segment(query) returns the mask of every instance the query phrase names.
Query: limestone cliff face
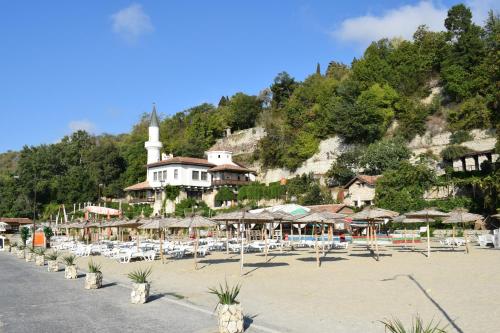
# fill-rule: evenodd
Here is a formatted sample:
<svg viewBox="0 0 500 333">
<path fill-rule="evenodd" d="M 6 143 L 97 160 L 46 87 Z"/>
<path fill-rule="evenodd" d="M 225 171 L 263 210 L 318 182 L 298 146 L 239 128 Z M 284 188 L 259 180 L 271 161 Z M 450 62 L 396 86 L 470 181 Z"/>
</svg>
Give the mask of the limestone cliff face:
<svg viewBox="0 0 500 333">
<path fill-rule="evenodd" d="M 342 142 L 339 137 L 334 136 L 320 142 L 319 148 L 317 153 L 303 163 L 297 170 L 293 171 L 281 168 L 264 169 L 259 162 L 253 162 L 248 157 L 252 155 L 257 146 L 258 141 L 266 135 L 264 127 L 256 127 L 233 133 L 224 138 L 218 140 L 212 148 L 222 149 L 232 151 L 236 160 L 240 157 L 244 164 L 258 173 L 257 180 L 266 183 L 278 181 L 283 178 L 289 178 L 306 173 L 312 173 L 323 181 L 324 175 L 328 170 L 339 154 L 350 147 Z M 450 132 L 445 131 L 441 128 L 431 128 L 422 136 L 415 137 L 408 145 L 412 152 L 416 155 L 430 151 L 439 156 L 440 152 L 449 144 Z M 475 139 L 461 144 L 475 151 L 483 151 L 495 148 L 496 140 L 494 131 L 482 130 L 474 130 L 470 133 Z"/>
</svg>

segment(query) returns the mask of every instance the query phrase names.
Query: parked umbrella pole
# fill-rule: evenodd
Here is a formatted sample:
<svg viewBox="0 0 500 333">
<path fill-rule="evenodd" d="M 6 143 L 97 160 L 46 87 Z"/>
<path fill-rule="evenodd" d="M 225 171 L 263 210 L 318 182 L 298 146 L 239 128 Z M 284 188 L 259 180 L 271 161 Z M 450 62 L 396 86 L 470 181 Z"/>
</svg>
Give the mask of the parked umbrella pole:
<svg viewBox="0 0 500 333">
<path fill-rule="evenodd" d="M 199 269 L 198 268 L 197 263 L 198 243 L 199 239 L 198 238 L 198 228 L 195 228 L 195 241 L 194 258 L 195 270 Z"/>
<path fill-rule="evenodd" d="M 161 262 L 163 265 L 164 261 L 163 244 L 164 240 L 164 235 L 163 228 L 160 228 L 160 256 Z"/>
<path fill-rule="evenodd" d="M 316 233 L 315 238 L 315 245 L 316 255 L 317 267 L 320 267 L 320 260 L 319 253 L 318 240 L 318 236 Z"/>
<path fill-rule="evenodd" d="M 452 250 L 454 250 L 456 240 L 455 235 L 456 237 L 455 229 L 455 225 L 453 225 L 452 228 L 452 243 L 451 241 L 452 246 Z"/>
<path fill-rule="evenodd" d="M 284 242 L 283 232 L 282 221 L 280 221 L 280 233 L 281 237 L 280 242 L 280 253 L 284 252 L 283 251 L 283 240 Z"/>
<path fill-rule="evenodd" d="M 323 222 L 321 228 L 321 232 L 320 236 L 321 234 L 322 248 L 322 254 L 324 257 L 325 253 L 325 241 L 323 236 L 324 232 L 324 224 Z"/>
<path fill-rule="evenodd" d="M 403 237 L 404 247 L 406 250 L 406 243 L 407 229 L 405 225 Z"/>
<path fill-rule="evenodd" d="M 467 234 L 465 226 L 465 223 L 462 223 L 464 231 L 463 234 L 464 232 L 465 244 L 465 253 L 467 254 L 469 253 L 468 240 Z"/>
<path fill-rule="evenodd" d="M 241 221 L 240 224 L 237 226 L 240 228 L 241 240 L 240 257 L 240 276 L 243 276 L 244 260 L 244 249 L 243 234 Z"/>
<path fill-rule="evenodd" d="M 377 228 L 375 222 L 374 225 L 374 238 L 376 254 L 376 260 L 379 261 L 379 251 L 377 237 Z"/>
<path fill-rule="evenodd" d="M 229 232 L 228 223 L 227 220 L 225 225 L 226 227 L 226 254 L 229 255 Z"/>
<path fill-rule="evenodd" d="M 427 217 L 427 257 L 430 258 L 430 229 L 428 219 Z"/>
</svg>

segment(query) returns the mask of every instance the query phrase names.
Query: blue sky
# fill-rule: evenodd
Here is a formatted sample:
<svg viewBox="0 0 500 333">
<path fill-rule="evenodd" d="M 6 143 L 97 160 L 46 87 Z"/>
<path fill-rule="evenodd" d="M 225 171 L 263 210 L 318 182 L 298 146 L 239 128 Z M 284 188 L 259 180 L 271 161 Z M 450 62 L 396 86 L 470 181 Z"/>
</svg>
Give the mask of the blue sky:
<svg viewBox="0 0 500 333">
<path fill-rule="evenodd" d="M 128 132 L 143 112 L 149 112 L 154 101 L 162 115 L 169 115 L 204 102 L 217 103 L 221 95 L 231 95 L 239 91 L 255 94 L 270 85 L 276 74 L 284 70 L 300 80 L 312 73 L 318 61 L 324 70 L 330 60 L 350 63 L 353 57 L 360 56 L 368 41 L 390 35 L 409 37 L 418 24 L 426 23 L 434 29 L 440 29 L 448 8 L 458 1 L 265 1 L 83 1 L 0 1 L 0 152 L 21 149 L 24 144 L 33 145 L 56 142 L 76 129 L 87 129 L 95 134 Z M 488 8 L 499 8 L 498 2 L 487 0 L 472 0 L 468 2 L 479 21 L 483 18 Z"/>
</svg>

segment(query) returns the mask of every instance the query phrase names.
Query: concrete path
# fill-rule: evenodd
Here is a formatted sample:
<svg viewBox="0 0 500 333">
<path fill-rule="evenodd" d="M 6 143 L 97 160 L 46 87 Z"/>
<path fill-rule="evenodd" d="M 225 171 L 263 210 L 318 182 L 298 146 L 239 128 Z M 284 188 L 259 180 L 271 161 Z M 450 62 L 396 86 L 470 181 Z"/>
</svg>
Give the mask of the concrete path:
<svg viewBox="0 0 500 333">
<path fill-rule="evenodd" d="M 105 281 L 102 289 L 88 291 L 83 288 L 84 279 L 83 274 L 76 280 L 66 280 L 62 269 L 57 273 L 47 273 L 47 266 L 39 267 L 20 259 L 8 253 L 0 252 L 0 332 L 87 332 L 163 332 L 194 332 L 201 333 L 216 332 L 216 319 L 212 313 L 175 299 L 172 295 L 155 294 L 153 284 L 152 301 L 142 305 L 132 305 L 129 300 L 130 290 L 128 286 Z M 259 332 L 256 328 L 249 327 L 246 332 Z"/>
</svg>

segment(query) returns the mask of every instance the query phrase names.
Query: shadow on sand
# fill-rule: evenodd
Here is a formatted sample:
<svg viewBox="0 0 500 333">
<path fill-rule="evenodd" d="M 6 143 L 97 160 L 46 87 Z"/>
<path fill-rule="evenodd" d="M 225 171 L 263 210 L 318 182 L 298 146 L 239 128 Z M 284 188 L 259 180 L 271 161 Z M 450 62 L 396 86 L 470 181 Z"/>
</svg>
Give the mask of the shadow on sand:
<svg viewBox="0 0 500 333">
<path fill-rule="evenodd" d="M 389 278 L 380 280 L 383 282 L 392 281 L 396 280 L 399 277 L 405 277 L 412 281 L 422 293 L 443 315 L 449 323 L 457 332 L 462 333 L 463 333 L 463 331 L 454 321 L 442 306 L 435 300 L 431 297 L 425 289 L 412 275 L 403 274 L 399 274 Z"/>
</svg>

